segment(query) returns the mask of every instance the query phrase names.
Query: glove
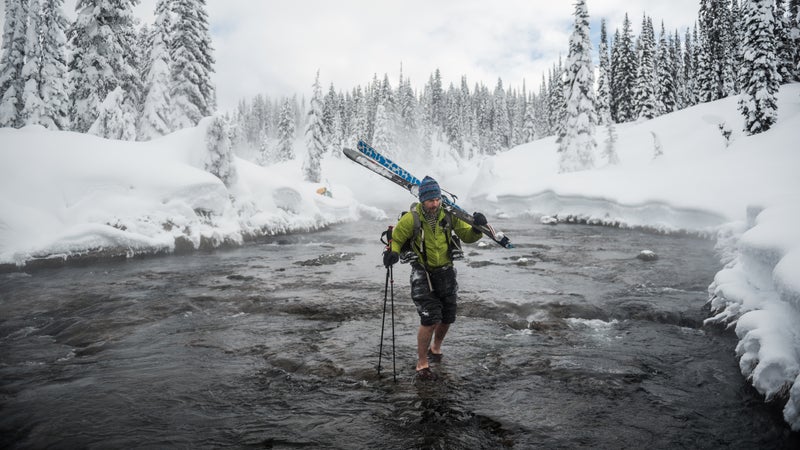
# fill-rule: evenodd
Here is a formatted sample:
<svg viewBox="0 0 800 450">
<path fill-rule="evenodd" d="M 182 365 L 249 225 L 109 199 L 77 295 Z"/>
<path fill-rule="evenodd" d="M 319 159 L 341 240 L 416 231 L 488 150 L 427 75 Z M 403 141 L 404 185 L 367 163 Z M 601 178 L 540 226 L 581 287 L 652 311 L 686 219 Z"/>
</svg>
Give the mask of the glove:
<svg viewBox="0 0 800 450">
<path fill-rule="evenodd" d="M 481 231 L 475 226 L 484 226 L 488 224 L 488 222 L 484 214 L 483 214 L 479 212 L 474 212 L 473 214 L 473 218 L 474 226 L 472 227 L 473 231 L 480 233 Z"/>
<path fill-rule="evenodd" d="M 385 251 L 383 254 L 383 262 L 384 266 L 388 268 L 389 267 L 393 265 L 399 261 L 399 255 L 397 252 L 391 251 Z"/>
</svg>

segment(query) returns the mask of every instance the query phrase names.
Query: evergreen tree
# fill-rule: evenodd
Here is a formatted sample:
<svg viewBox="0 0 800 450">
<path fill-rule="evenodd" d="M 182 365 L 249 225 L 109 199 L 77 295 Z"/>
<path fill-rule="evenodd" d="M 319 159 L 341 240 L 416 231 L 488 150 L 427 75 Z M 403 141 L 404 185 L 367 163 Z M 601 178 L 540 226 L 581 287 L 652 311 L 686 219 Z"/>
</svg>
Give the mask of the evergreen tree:
<svg viewBox="0 0 800 450">
<path fill-rule="evenodd" d="M 291 160 L 295 158 L 294 144 L 295 136 L 295 118 L 294 109 L 288 97 L 283 102 L 280 113 L 277 132 L 278 138 L 278 146 L 276 152 L 276 162 L 281 162 Z"/>
<path fill-rule="evenodd" d="M 698 45 L 700 52 L 697 69 L 697 75 L 699 80 L 698 91 L 700 102 L 707 102 L 719 99 L 727 95 L 726 84 L 730 83 L 725 76 L 729 71 L 727 65 L 730 60 L 728 56 L 730 39 L 728 35 L 729 29 L 729 12 L 727 8 L 727 0 L 700 0 L 699 19 L 700 32 Z"/>
<path fill-rule="evenodd" d="M 135 127 L 141 86 L 134 56 L 135 33 L 132 8 L 139 0 L 78 0 L 76 4 L 77 18 L 69 32 L 70 44 L 72 51 L 69 67 L 70 80 L 72 84 L 71 110 L 72 118 L 72 126 L 75 131 L 86 132 L 92 127 L 102 108 L 117 104 L 123 111 L 114 115 L 130 123 L 117 128 L 128 130 Z M 122 93 L 114 93 L 112 99 L 105 99 L 120 86 Z M 99 124 L 94 130 L 108 129 L 105 125 Z"/>
<path fill-rule="evenodd" d="M 791 49 L 792 41 L 790 37 L 791 24 L 785 8 L 784 0 L 775 0 L 775 29 L 774 33 L 778 71 L 782 79 L 782 83 L 788 83 L 794 80 L 793 58 Z"/>
<path fill-rule="evenodd" d="M 462 129 L 462 121 L 460 111 L 460 93 L 457 93 L 453 84 L 451 83 L 448 90 L 446 98 L 444 114 L 445 113 L 444 130 L 447 141 L 451 148 L 460 156 L 464 157 L 464 141 Z"/>
<path fill-rule="evenodd" d="M 793 74 L 793 79 L 796 81 L 800 81 L 800 0 L 790 0 L 789 9 L 789 34 L 790 44 L 789 46 L 792 60 Z"/>
<path fill-rule="evenodd" d="M 507 100 L 501 79 L 498 79 L 498 83 L 495 89 L 493 99 L 493 130 L 491 146 L 487 150 L 490 155 L 494 154 L 509 148 L 511 141 L 511 127 L 508 114 Z"/>
<path fill-rule="evenodd" d="M 594 79 L 591 55 L 591 45 L 589 35 L 589 15 L 586 7 L 585 0 L 577 0 L 575 4 L 575 22 L 573 31 L 570 41 L 570 48 L 566 66 L 565 77 L 566 121 L 564 125 L 566 132 L 559 145 L 560 160 L 559 165 L 559 172 L 569 172 L 594 168 L 595 154 L 597 145 L 595 139 L 595 127 L 597 123 L 594 100 Z"/>
<path fill-rule="evenodd" d="M 211 117 L 206 133 L 207 156 L 204 166 L 206 171 L 218 177 L 228 188 L 235 184 L 237 178 L 237 174 L 230 136 L 231 131 L 230 126 L 227 120 L 220 116 Z"/>
<path fill-rule="evenodd" d="M 310 182 L 319 183 L 321 179 L 321 169 L 320 162 L 322 157 L 326 151 L 326 132 L 322 109 L 323 109 L 323 100 L 318 71 L 312 89 L 312 96 L 307 117 L 307 127 L 305 131 L 305 139 L 307 151 L 307 156 L 303 164 L 303 171 L 305 180 Z"/>
<path fill-rule="evenodd" d="M 66 77 L 67 73 L 66 52 L 66 37 L 67 21 L 61 8 L 63 0 L 30 0 L 29 21 L 27 36 L 26 62 L 22 74 L 25 80 L 25 86 L 22 116 L 27 124 L 40 124 L 50 129 L 67 129 L 69 125 L 69 101 Z"/>
<path fill-rule="evenodd" d="M 601 19 L 600 30 L 598 77 L 596 103 L 598 123 L 603 124 L 611 121 L 610 100 L 610 58 L 608 50 L 608 43 L 605 19 Z"/>
<path fill-rule="evenodd" d="M 697 104 L 699 100 L 697 90 L 697 79 L 696 72 L 698 51 L 696 46 L 697 29 L 695 25 L 693 34 L 687 29 L 685 37 L 683 61 L 684 78 L 683 105 L 684 108 Z"/>
<path fill-rule="evenodd" d="M 657 116 L 675 111 L 677 102 L 676 98 L 674 61 L 671 43 L 668 43 L 663 22 L 662 23 L 659 38 L 659 42 L 656 54 L 656 62 L 655 66 L 656 70 L 655 79 Z"/>
<path fill-rule="evenodd" d="M 145 58 L 147 67 L 144 77 L 144 99 L 142 107 L 142 115 L 139 122 L 138 133 L 138 139 L 145 140 L 168 134 L 172 131 L 170 86 L 171 80 L 170 32 L 172 27 L 171 14 L 169 7 L 170 0 L 158 0 L 155 12 L 155 21 L 148 37 L 148 47 Z"/>
<path fill-rule="evenodd" d="M 385 100 L 377 106 L 375 121 L 375 127 L 373 139 L 373 146 L 383 153 L 391 157 L 396 156 L 395 151 L 395 137 L 392 128 L 392 122 L 390 118 L 390 113 Z"/>
<path fill-rule="evenodd" d="M 655 41 L 654 32 L 651 19 L 645 16 L 643 19 L 642 30 L 639 41 L 639 59 L 634 86 L 634 105 L 637 119 L 652 119 L 658 115 L 658 109 L 656 96 L 655 45 Z"/>
<path fill-rule="evenodd" d="M 534 118 L 535 122 L 536 135 L 540 137 L 550 136 L 552 132 L 549 126 L 548 117 L 550 117 L 549 102 L 548 103 L 549 95 L 546 80 L 544 75 L 542 75 L 542 80 L 539 91 L 539 94 L 536 98 L 534 104 L 534 109 L 536 113 Z"/>
<path fill-rule="evenodd" d="M 613 75 L 612 96 L 612 112 L 615 122 L 627 122 L 636 119 L 637 112 L 634 106 L 633 92 L 637 71 L 637 59 L 634 51 L 632 30 L 630 21 L 626 12 L 624 19 L 622 32 L 619 36 L 619 40 L 615 39 L 611 62 Z"/>
<path fill-rule="evenodd" d="M 522 143 L 527 143 L 532 142 L 537 138 L 536 127 L 535 99 L 532 93 L 528 99 L 523 120 L 522 133 Z"/>
<path fill-rule="evenodd" d="M 2 46 L 0 50 L 0 127 L 19 127 L 23 124 L 21 115 L 23 106 L 24 79 L 22 73 L 25 62 L 25 57 L 28 9 L 28 0 L 5 0 L 5 17 Z"/>
<path fill-rule="evenodd" d="M 130 108 L 126 105 L 127 97 L 122 86 L 118 86 L 106 96 L 97 113 L 97 116 L 87 133 L 90 134 L 110 139 L 125 140 L 131 140 L 135 138 L 135 123 L 130 113 Z"/>
<path fill-rule="evenodd" d="M 367 138 L 367 111 L 366 100 L 360 86 L 355 89 L 353 96 L 353 113 L 351 129 L 351 134 L 348 140 L 348 144 L 354 148 L 358 140 Z"/>
<path fill-rule="evenodd" d="M 743 16 L 745 20 L 745 33 L 743 45 L 744 55 L 744 64 L 742 68 L 743 92 L 739 102 L 739 108 L 745 118 L 745 131 L 750 135 L 759 133 L 769 130 L 777 119 L 777 94 L 780 84 L 780 77 L 777 66 L 777 58 L 775 53 L 774 34 L 775 18 L 773 14 L 774 0 L 746 0 L 743 5 Z"/>
<path fill-rule="evenodd" d="M 548 121 L 548 126 L 552 135 L 555 135 L 558 143 L 562 140 L 566 131 L 564 128 L 566 121 L 565 88 L 565 76 L 561 58 L 559 58 L 558 64 L 553 67 L 550 74 L 550 81 L 548 89 L 549 96 L 548 103 L 549 112 Z"/>
<path fill-rule="evenodd" d="M 172 84 L 170 93 L 173 103 L 173 127 L 177 129 L 195 126 L 201 118 L 211 115 L 216 107 L 216 99 L 215 88 L 210 80 L 214 62 L 209 32 L 205 0 L 172 0 L 172 9 L 175 19 L 171 38 L 171 55 L 172 63 L 171 72 Z"/>
</svg>

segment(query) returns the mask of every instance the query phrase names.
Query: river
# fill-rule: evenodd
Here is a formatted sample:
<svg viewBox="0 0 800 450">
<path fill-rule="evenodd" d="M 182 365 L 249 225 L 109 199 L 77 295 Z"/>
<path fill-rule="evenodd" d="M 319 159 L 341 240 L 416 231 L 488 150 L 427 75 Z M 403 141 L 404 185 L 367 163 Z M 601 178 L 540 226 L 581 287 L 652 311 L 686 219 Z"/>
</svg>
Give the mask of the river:
<svg viewBox="0 0 800 450">
<path fill-rule="evenodd" d="M 0 274 L 0 447 L 11 448 L 605 448 L 798 448 L 800 442 L 784 423 L 777 407 L 766 404 L 740 374 L 734 352 L 734 331 L 703 326 L 708 285 L 720 266 L 712 242 L 695 237 L 583 225 L 544 226 L 527 217 L 497 221 L 516 248 L 469 245 L 459 267 L 459 317 L 445 340 L 443 361 L 431 364 L 441 380 L 427 383 L 414 379 L 417 315 L 408 295 L 409 266 L 396 265 L 382 328 L 387 270 L 380 265 L 382 247 L 377 238 L 387 223 L 368 221 L 336 225 L 320 232 L 275 237 L 239 248 Z M 659 259 L 646 262 L 635 257 L 644 249 L 655 251 Z M 381 331 L 384 335 L 381 376 L 376 375 Z"/>
</svg>

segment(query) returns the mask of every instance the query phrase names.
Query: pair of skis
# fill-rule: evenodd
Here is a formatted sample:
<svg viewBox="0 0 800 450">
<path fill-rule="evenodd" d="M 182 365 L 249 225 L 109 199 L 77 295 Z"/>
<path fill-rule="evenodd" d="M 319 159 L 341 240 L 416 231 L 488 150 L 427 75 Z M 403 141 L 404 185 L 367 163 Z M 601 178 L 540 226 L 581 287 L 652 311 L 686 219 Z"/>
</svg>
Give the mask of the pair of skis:
<svg viewBox="0 0 800 450">
<path fill-rule="evenodd" d="M 344 154 L 353 161 L 395 183 L 407 190 L 417 198 L 420 181 L 410 173 L 377 151 L 361 139 L 357 144 L 358 151 L 348 148 L 343 149 Z M 455 196 L 442 195 L 443 208 L 451 214 L 473 226 L 501 246 L 507 248 L 512 248 L 509 238 L 505 236 L 503 232 L 495 229 L 490 225 L 475 225 L 473 215 L 455 204 Z"/>
</svg>

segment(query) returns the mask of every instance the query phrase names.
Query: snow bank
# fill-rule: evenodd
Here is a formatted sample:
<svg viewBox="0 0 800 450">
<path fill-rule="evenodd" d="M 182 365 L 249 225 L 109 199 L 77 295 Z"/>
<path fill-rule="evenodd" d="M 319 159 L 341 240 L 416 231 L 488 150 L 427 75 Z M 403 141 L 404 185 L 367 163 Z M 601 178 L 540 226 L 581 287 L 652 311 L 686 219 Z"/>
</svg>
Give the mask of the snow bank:
<svg viewBox="0 0 800 450">
<path fill-rule="evenodd" d="M 784 417 L 794 430 L 800 431 L 800 326 L 800 235 L 795 228 L 800 218 L 800 194 L 792 200 L 761 210 L 751 208 L 751 217 L 745 231 L 726 242 L 726 249 L 736 248 L 732 260 L 718 273 L 709 289 L 714 316 L 708 319 L 707 323 L 721 323 L 733 326 L 740 341 L 736 349 L 741 371 L 768 400 L 785 401 Z"/>
<path fill-rule="evenodd" d="M 0 128 L 0 264 L 21 266 L 39 260 L 61 260 L 90 255 L 130 257 L 136 255 L 241 243 L 256 236 L 320 228 L 332 223 L 364 217 L 382 218 L 382 211 L 357 203 L 345 188 L 334 199 L 317 194 L 318 185 L 297 181 L 292 167 L 260 167 L 236 158 L 237 182 L 228 189 L 218 178 L 202 169 L 206 156 L 206 122 L 195 128 L 184 130 L 150 142 L 129 142 L 109 140 L 77 133 L 48 131 L 40 127 L 27 127 L 20 130 Z"/>
</svg>

